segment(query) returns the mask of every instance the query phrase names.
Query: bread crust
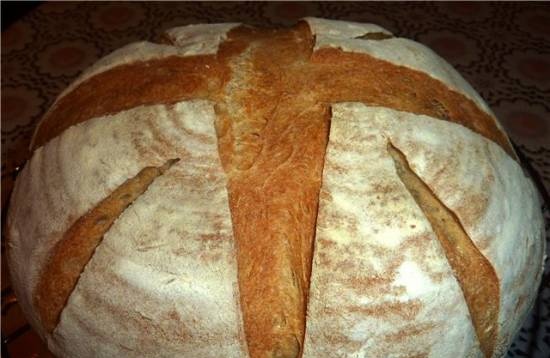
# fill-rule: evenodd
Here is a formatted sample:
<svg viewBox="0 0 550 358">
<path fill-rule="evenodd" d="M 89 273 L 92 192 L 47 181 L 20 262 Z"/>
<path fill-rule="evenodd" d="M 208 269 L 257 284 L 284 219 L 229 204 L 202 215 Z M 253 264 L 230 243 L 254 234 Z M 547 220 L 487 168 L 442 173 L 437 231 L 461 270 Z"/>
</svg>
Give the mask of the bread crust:
<svg viewBox="0 0 550 358">
<path fill-rule="evenodd" d="M 35 305 L 39 313 L 41 321 L 46 330 L 51 333 L 58 324 L 61 312 L 66 305 L 69 296 L 73 290 L 85 266 L 91 258 L 96 248 L 100 243 L 104 235 L 123 211 L 146 190 L 156 178 L 164 173 L 177 159 L 168 161 L 160 167 L 148 167 L 141 170 L 135 177 L 128 180 L 85 215 L 79 218 L 64 234 L 62 239 L 56 243 L 44 268 L 39 279 L 35 294 Z"/>
<path fill-rule="evenodd" d="M 411 169 L 405 156 L 389 142 L 388 151 L 394 162 L 397 174 L 428 220 L 442 248 L 463 293 L 481 349 L 486 357 L 492 357 L 498 335 L 498 321 L 500 294 L 497 276 L 492 265 L 473 243 L 464 230 L 459 220 L 453 212 L 446 208 L 430 189 Z"/>
<path fill-rule="evenodd" d="M 536 193 L 519 170 L 511 144 L 487 106 L 462 78 L 431 51 L 392 36 L 387 30 L 374 26 L 308 18 L 291 29 L 261 30 L 232 24 L 191 26 L 169 31 L 166 44 L 141 43 L 128 46 L 100 62 L 60 96 L 37 129 L 33 143 L 35 154 L 17 181 L 9 221 L 15 282 L 29 282 L 16 288 L 26 314 L 58 355 L 92 356 L 93 348 L 70 348 L 76 332 L 93 335 L 102 324 L 81 325 L 79 313 L 102 276 L 92 273 L 114 257 L 103 253 L 76 285 L 74 304 L 66 306 L 66 322 L 51 337 L 36 314 L 34 299 L 37 273 L 69 227 L 145 166 L 161 166 L 167 159 L 191 157 L 193 149 L 185 147 L 184 140 L 191 138 L 178 119 L 184 109 L 201 121 L 206 110 L 190 99 L 209 100 L 207 120 L 213 131 L 208 140 L 217 137 L 213 172 L 226 174 L 217 190 L 228 199 L 218 207 L 230 216 L 231 236 L 225 236 L 223 256 L 209 257 L 206 262 L 229 267 L 220 300 L 230 308 L 220 327 L 211 322 L 214 332 L 229 332 L 215 349 L 204 349 L 204 342 L 215 343 L 211 335 L 191 332 L 183 350 L 193 356 L 219 356 L 225 347 L 235 356 L 295 358 L 299 357 L 350 356 L 370 346 L 380 356 L 387 356 L 392 348 L 406 355 L 442 356 L 444 342 L 434 330 L 448 315 L 441 307 L 453 309 L 455 329 L 447 336 L 463 343 L 460 347 L 452 342 L 455 356 L 478 356 L 481 352 L 461 291 L 426 219 L 418 221 L 424 230 L 417 240 L 438 260 L 387 267 L 382 276 L 366 278 L 364 259 L 375 260 L 376 254 L 393 255 L 396 248 L 362 252 L 360 241 L 347 251 L 318 235 L 322 229 L 346 230 L 350 224 L 317 212 L 320 199 L 323 212 L 337 210 L 330 198 L 332 188 L 324 178 L 333 174 L 350 187 L 349 203 L 355 202 L 354 186 L 361 184 L 333 161 L 324 161 L 330 137 L 344 159 L 363 143 L 349 133 L 334 134 L 334 109 L 347 100 L 390 109 L 412 119 L 396 126 L 420 133 L 439 125 L 439 134 L 470 138 L 481 151 L 463 151 L 462 162 L 481 166 L 482 189 L 468 176 L 471 170 L 457 164 L 455 176 L 428 170 L 425 161 L 443 148 L 449 149 L 433 161 L 432 169 L 456 162 L 453 151 L 462 149 L 460 140 L 433 148 L 420 137 L 410 137 L 404 129 L 391 142 L 405 155 L 415 173 L 460 220 L 467 234 L 496 270 L 500 292 L 515 292 L 500 297 L 495 357 L 505 347 L 533 299 L 528 294 L 540 279 L 540 267 L 528 266 L 528 260 L 540 261 L 542 226 L 536 211 Z M 406 287 L 407 270 L 432 277 L 434 292 L 447 292 L 448 302 L 443 304 L 423 293 L 404 308 L 393 303 L 360 308 L 343 305 L 341 297 L 334 297 L 334 310 L 322 308 L 328 286 L 326 275 L 340 277 L 336 262 L 343 265 L 342 275 L 357 271 L 357 281 L 352 282 L 355 300 L 393 282 Z M 326 317 L 338 317 L 349 308 L 350 322 L 356 324 L 371 316 L 392 317 L 393 332 L 368 328 L 350 333 L 337 320 L 332 322 Z M 377 126 L 377 133 L 394 133 L 385 127 L 395 122 L 382 111 L 365 117 Z M 506 195 L 530 198 L 521 215 L 511 217 Z M 122 158 L 108 158 L 108 166 L 98 165 L 102 145 L 114 152 L 123 148 Z M 99 355 L 130 354 L 113 339 Z M 503 264 L 523 241 L 527 245 L 523 256 L 508 268 Z M 423 215 L 409 195 L 407 213 L 416 219 Z M 95 148 L 71 152 L 89 134 Z M 133 355 L 154 351 L 154 343 L 133 346 Z M 391 177 L 378 177 L 380 187 L 399 180 L 394 171 Z M 379 212 L 379 220 L 400 214 L 390 207 Z M 26 255 L 37 259 L 30 270 L 19 264 Z M 417 346 L 393 343 L 405 333 Z M 205 310 L 196 310 L 195 319 L 215 320 Z M 508 217 L 507 234 L 498 230 L 501 215 Z M 396 256 L 424 254 L 406 247 Z M 166 356 L 177 352 L 176 343 L 167 343 Z M 379 165 L 373 162 L 364 168 L 365 177 Z M 86 174 L 98 179 L 97 188 L 92 188 Z M 470 206 L 455 199 L 466 192 Z M 35 221 L 30 230 L 22 224 L 30 217 Z M 115 282 L 121 272 L 104 273 Z M 358 157 L 347 170 L 352 172 L 361 161 Z M 393 240 L 415 240 L 407 233 Z M 148 119 L 138 113 L 155 108 Z M 117 239 L 106 232 L 113 242 L 127 238 L 128 232 Z M 72 190 L 81 184 L 86 188 L 82 193 Z M 131 135 L 111 139 L 125 130 Z M 533 228 L 521 237 L 520 228 Z M 372 241 L 377 236 L 371 233 L 363 240 Z M 30 208 L 31 196 L 39 205 Z M 400 185 L 400 195 L 406 195 L 406 188 Z M 133 223 L 125 211 L 120 216 Z M 107 295 L 96 303 L 105 305 Z M 189 190 L 183 180 L 181 191 Z M 133 123 L 132 114 L 141 119 Z"/>
</svg>

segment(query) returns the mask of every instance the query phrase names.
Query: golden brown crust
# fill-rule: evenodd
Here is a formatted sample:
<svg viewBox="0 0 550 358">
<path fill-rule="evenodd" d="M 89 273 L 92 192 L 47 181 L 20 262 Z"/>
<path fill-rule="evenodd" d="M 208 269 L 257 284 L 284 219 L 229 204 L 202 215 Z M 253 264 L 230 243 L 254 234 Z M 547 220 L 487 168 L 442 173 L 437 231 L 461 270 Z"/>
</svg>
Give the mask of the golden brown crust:
<svg viewBox="0 0 550 358">
<path fill-rule="evenodd" d="M 133 178 L 128 180 L 84 216 L 80 217 L 65 233 L 62 239 L 56 244 L 40 277 L 35 293 L 35 303 L 45 329 L 49 332 L 53 332 L 59 321 L 60 315 L 84 268 L 92 256 L 96 248 L 113 223 L 128 206 L 147 189 L 153 181 L 178 160 L 171 160 L 160 167 L 149 167 L 142 170 Z"/>
<path fill-rule="evenodd" d="M 307 83 L 293 82 L 310 55 L 310 44 L 305 36 L 294 31 L 259 32 L 247 53 L 249 62 L 233 71 L 234 82 L 227 83 L 233 90 L 226 95 L 218 112 L 223 122 L 229 123 L 230 129 L 220 139 L 222 158 L 229 174 L 229 195 L 238 255 L 239 281 L 246 336 L 251 357 L 298 357 L 303 343 L 307 294 L 308 290 L 318 197 L 329 115 L 326 107 L 307 98 Z"/>
<path fill-rule="evenodd" d="M 312 56 L 311 60 L 315 67 L 316 75 L 312 83 L 316 88 L 322 100 L 329 103 L 340 102 L 361 102 L 374 106 L 380 106 L 418 114 L 423 114 L 462 125 L 497 143 L 511 156 L 515 159 L 515 154 L 504 132 L 499 129 L 490 115 L 482 111 L 474 102 L 463 95 L 451 90 L 441 82 L 424 73 L 390 63 L 365 54 L 347 52 L 337 49 L 327 48 L 316 51 Z"/>
<path fill-rule="evenodd" d="M 476 247 L 464 230 L 455 214 L 442 204 L 423 181 L 411 170 L 404 155 L 390 143 L 387 148 L 394 161 L 398 175 L 428 219 L 442 247 L 464 295 L 483 353 L 488 358 L 492 357 L 498 334 L 498 321 L 500 296 L 498 278 L 491 264 Z"/>
<path fill-rule="evenodd" d="M 119 66 L 90 78 L 59 100 L 40 124 L 35 135 L 33 149 L 43 145 L 69 127 L 92 118 L 115 113 L 142 105 L 170 103 L 186 99 L 199 99 L 207 97 L 209 92 L 221 85 L 220 81 L 224 78 L 223 69 L 219 66 L 214 56 L 173 57 L 135 63 Z"/>
</svg>

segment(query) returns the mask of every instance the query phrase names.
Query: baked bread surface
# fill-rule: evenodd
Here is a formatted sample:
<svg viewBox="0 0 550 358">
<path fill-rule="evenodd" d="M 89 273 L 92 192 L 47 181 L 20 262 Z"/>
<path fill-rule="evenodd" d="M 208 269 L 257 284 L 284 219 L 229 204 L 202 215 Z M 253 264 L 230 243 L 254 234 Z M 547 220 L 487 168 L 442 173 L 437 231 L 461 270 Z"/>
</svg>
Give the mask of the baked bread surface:
<svg viewBox="0 0 550 358">
<path fill-rule="evenodd" d="M 100 60 L 62 93 L 39 125 L 32 142 L 33 156 L 17 180 L 8 220 L 10 265 L 16 293 L 31 324 L 59 357 L 325 357 L 501 357 L 532 305 L 541 276 L 544 247 L 543 224 L 536 191 L 519 166 L 510 142 L 487 105 L 452 67 L 421 44 L 400 38 L 375 25 L 308 18 L 290 29 L 266 30 L 235 24 L 194 25 L 168 30 L 162 43 L 143 42 L 129 45 Z"/>
</svg>

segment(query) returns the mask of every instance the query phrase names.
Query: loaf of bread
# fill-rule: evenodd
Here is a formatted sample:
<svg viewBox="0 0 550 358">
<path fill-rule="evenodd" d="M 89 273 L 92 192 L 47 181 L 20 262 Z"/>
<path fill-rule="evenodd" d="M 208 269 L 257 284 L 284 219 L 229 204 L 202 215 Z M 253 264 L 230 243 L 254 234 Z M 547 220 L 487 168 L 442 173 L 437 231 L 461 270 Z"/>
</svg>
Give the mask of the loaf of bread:
<svg viewBox="0 0 550 358">
<path fill-rule="evenodd" d="M 534 301 L 543 269 L 544 230 L 537 192 L 521 168 L 507 136 L 484 101 L 453 68 L 425 46 L 399 37 L 376 25 L 307 18 L 290 29 L 259 29 L 235 23 L 184 26 L 167 31 L 161 41 L 133 43 L 101 59 L 61 94 L 39 124 L 32 142 L 33 155 L 17 179 L 8 219 L 8 257 L 15 290 L 24 313 L 54 354 L 60 357 L 247 357 L 254 358 L 413 357 L 448 358 L 502 357 Z"/>
</svg>

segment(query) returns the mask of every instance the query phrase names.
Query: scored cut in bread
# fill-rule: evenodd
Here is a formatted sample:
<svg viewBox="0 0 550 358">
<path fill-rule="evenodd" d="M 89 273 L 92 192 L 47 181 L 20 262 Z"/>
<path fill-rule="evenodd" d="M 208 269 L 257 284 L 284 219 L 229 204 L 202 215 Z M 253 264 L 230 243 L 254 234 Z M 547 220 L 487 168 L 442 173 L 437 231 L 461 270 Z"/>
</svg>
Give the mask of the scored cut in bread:
<svg viewBox="0 0 550 358">
<path fill-rule="evenodd" d="M 10 270 L 24 314 L 54 353 L 61 357 L 138 357 L 149 356 L 287 358 L 310 357 L 502 357 L 532 303 L 541 276 L 544 247 L 542 220 L 536 190 L 522 171 L 509 140 L 487 105 L 453 68 L 423 45 L 397 37 L 376 25 L 308 18 L 289 29 L 259 29 L 237 24 L 192 25 L 167 31 L 162 44 L 143 42 L 124 47 L 96 63 L 62 93 L 40 123 L 31 144 L 34 154 L 16 182 L 8 220 Z"/>
</svg>

